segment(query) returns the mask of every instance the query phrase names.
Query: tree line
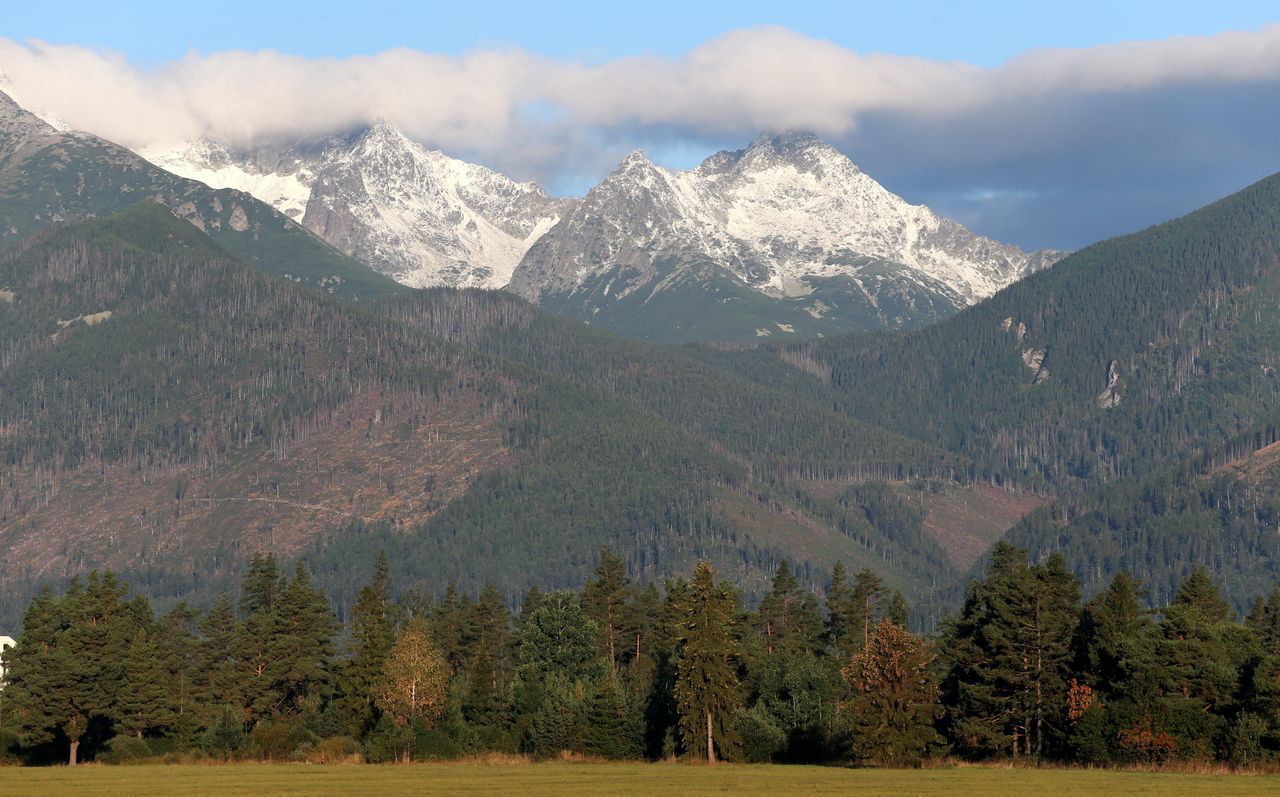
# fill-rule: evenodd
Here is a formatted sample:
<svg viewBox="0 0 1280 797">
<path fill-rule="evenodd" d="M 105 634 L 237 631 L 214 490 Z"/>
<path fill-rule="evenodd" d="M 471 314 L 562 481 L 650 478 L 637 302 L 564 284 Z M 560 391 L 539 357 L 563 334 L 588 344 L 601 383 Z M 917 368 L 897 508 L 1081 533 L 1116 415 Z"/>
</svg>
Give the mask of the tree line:
<svg viewBox="0 0 1280 797">
<path fill-rule="evenodd" d="M 572 754 L 612 759 L 698 758 L 713 761 L 841 762 L 912 766 L 943 755 L 1099 764 L 1214 761 L 1247 766 L 1280 759 L 1280 587 L 1239 622 L 1205 570 L 1194 570 L 1167 605 L 1149 610 L 1141 584 L 1124 571 L 1087 603 L 1061 556 L 1033 563 L 1022 550 L 1002 542 L 956 614 L 928 638 L 909 631 L 907 602 L 867 569 L 850 577 L 838 563 L 822 598 L 801 586 L 787 562 L 778 565 L 770 591 L 749 610 L 737 588 L 702 561 L 689 577 L 642 585 L 632 582 L 621 559 L 604 548 L 592 576 L 580 591 L 530 589 L 514 615 L 493 586 L 473 596 L 451 586 L 438 596 L 411 589 L 395 595 L 384 556 L 343 629 L 303 564 L 284 575 L 272 556 L 255 556 L 235 603 L 225 594 L 202 616 L 180 605 L 160 615 L 108 572 L 71 580 L 62 595 L 46 588 L 30 603 L 17 646 L 5 652 L 6 678 L 0 698 L 0 757 L 31 763 L 194 756 L 222 759 L 394 761 L 502 751 L 543 758 Z"/>
</svg>

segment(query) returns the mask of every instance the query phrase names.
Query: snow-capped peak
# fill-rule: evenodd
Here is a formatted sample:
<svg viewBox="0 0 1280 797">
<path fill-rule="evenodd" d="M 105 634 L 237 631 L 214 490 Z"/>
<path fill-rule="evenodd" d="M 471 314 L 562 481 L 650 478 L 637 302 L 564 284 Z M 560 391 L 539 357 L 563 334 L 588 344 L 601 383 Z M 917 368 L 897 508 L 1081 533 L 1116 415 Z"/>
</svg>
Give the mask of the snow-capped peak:
<svg viewBox="0 0 1280 797">
<path fill-rule="evenodd" d="M 672 172 L 653 165 L 638 152 L 631 155 L 528 255 L 513 279 L 513 289 L 531 297 L 574 290 L 574 285 L 616 267 L 624 258 L 633 291 L 658 274 L 653 269 L 656 262 L 715 263 L 758 291 L 775 296 L 805 296 L 817 281 L 857 276 L 858 264 L 885 263 L 943 295 L 957 307 L 974 303 L 1056 257 L 1035 255 L 977 236 L 923 206 L 911 204 L 883 188 L 834 147 L 805 132 L 763 135 L 744 150 L 717 152 L 693 170 Z M 612 240 L 568 241 L 604 237 Z"/>
<path fill-rule="evenodd" d="M 198 141 L 162 150 L 145 150 L 142 154 L 161 168 L 216 186 L 242 189 L 275 206 L 344 252 L 408 285 L 502 288 L 529 246 L 558 220 L 566 201 L 551 199 L 533 183 L 519 183 L 483 167 L 457 160 L 418 144 L 387 120 L 379 120 L 363 131 L 286 145 L 263 142 L 235 149 L 213 141 Z"/>
</svg>

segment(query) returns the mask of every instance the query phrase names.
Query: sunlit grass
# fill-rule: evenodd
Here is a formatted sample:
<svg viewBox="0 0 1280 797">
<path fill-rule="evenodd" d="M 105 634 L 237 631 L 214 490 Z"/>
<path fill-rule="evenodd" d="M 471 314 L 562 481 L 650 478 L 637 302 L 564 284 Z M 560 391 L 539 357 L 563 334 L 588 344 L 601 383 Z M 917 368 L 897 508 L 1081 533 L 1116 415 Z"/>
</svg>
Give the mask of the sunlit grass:
<svg viewBox="0 0 1280 797">
<path fill-rule="evenodd" d="M 411 794 L 544 794 L 569 795 L 648 794 L 670 797 L 689 794 L 760 794 L 775 797 L 792 794 L 945 795 L 1017 796 L 1039 794 L 1066 797 L 1070 795 L 1222 795 L 1280 794 L 1280 776 L 1112 771 L 1073 769 L 1028 769 L 973 767 L 914 770 L 845 769 L 836 767 L 724 765 L 713 767 L 678 764 L 514 763 L 460 763 L 371 766 L 355 765 L 188 765 L 100 766 L 0 769 L 0 794 L 38 797 L 45 795 L 94 795 L 98 797 L 146 797 L 150 795 L 240 795 L 247 797 L 274 795 L 355 795 L 359 797 Z"/>
</svg>

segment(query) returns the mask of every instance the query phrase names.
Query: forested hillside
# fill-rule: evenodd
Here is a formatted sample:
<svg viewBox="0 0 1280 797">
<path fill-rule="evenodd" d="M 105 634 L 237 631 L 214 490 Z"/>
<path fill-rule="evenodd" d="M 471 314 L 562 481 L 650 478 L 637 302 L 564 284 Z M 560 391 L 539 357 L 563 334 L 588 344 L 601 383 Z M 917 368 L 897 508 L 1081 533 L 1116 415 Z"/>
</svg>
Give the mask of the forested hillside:
<svg viewBox="0 0 1280 797">
<path fill-rule="evenodd" d="M 370 297 L 404 292 L 405 288 L 348 257 L 275 210 L 246 193 L 232 190 L 215 190 L 199 182 L 181 178 L 155 166 L 125 148 L 85 133 L 58 131 L 17 105 L 0 91 L 0 249 L 10 247 L 50 225 L 107 216 L 145 200 L 159 201 L 214 239 L 223 248 L 266 273 L 331 293 L 351 297 Z"/>
<path fill-rule="evenodd" d="M 960 481 L 994 482 L 1062 496 L 1062 500 L 1017 528 L 1012 537 L 1039 556 L 1064 548 L 1071 553 L 1088 590 L 1098 589 L 1117 568 L 1129 566 L 1165 598 L 1196 562 L 1213 567 L 1238 605 L 1275 577 L 1274 525 L 1262 507 L 1275 495 L 1262 483 L 1236 484 L 1201 476 L 1273 442 L 1280 405 L 1280 206 L 1280 176 L 1273 176 L 1182 219 L 1087 248 L 947 321 L 917 332 L 840 337 L 801 345 L 719 353 L 715 358 L 780 390 L 829 398 L 833 410 L 867 424 L 948 450 L 970 469 L 955 472 Z M 1244 503 L 1207 496 L 1242 491 L 1248 495 Z"/>
<path fill-rule="evenodd" d="M 1066 548 L 1090 592 L 1120 567 L 1130 567 L 1164 597 L 1198 560 L 1212 567 L 1238 605 L 1274 575 L 1268 484 L 1204 486 L 1213 469 L 1274 441 L 1279 292 L 1280 178 L 1272 178 L 1179 221 L 1092 247 L 940 325 L 911 333 L 859 335 L 787 347 L 664 347 L 628 341 L 549 315 L 510 295 L 440 289 L 352 304 L 266 278 L 157 206 L 31 238 L 0 256 L 2 297 L 4 393 L 3 578 L 17 602 L 41 579 L 108 562 L 163 599 L 209 600 L 260 549 L 307 559 L 342 611 L 355 599 L 351 574 L 381 546 L 391 552 L 396 578 L 432 591 L 453 578 L 470 587 L 493 579 L 511 601 L 530 583 L 580 584 L 596 545 L 611 544 L 641 581 L 663 578 L 707 557 L 756 595 L 776 562 L 791 558 L 805 584 L 820 585 L 836 558 L 874 570 L 908 594 L 928 623 L 954 598 L 976 556 L 1023 513 L 1051 500 L 1012 532 L 1037 557 Z M 1203 534 L 1215 510 L 1222 532 Z"/>
<path fill-rule="evenodd" d="M 938 441 L 979 461 L 984 473 L 1032 485 L 1149 475 L 1173 458 L 1213 449 L 1271 419 L 1277 402 L 1280 320 L 1272 311 L 1280 294 L 1280 176 L 1273 177 L 1177 221 L 1087 248 L 949 320 L 915 333 L 844 337 L 783 350 L 788 356 L 812 359 L 843 410 L 854 417 L 919 438 Z"/>
<path fill-rule="evenodd" d="M 160 598 L 205 601 L 238 573 L 254 550 L 306 556 L 343 607 L 355 596 L 351 573 L 380 545 L 392 551 L 396 577 L 431 589 L 453 578 L 468 586 L 494 579 L 511 598 L 531 583 L 579 584 L 598 545 L 613 544 L 639 579 L 660 579 L 709 557 L 756 591 L 779 560 L 792 558 L 806 583 L 820 584 L 837 558 L 880 572 L 890 583 L 922 598 L 953 576 L 955 564 L 915 518 L 899 522 L 857 493 L 823 497 L 792 488 L 782 477 L 899 478 L 940 474 L 954 459 L 916 441 L 879 431 L 811 402 L 707 365 L 696 353 L 628 343 L 543 314 L 511 296 L 437 290 L 386 303 L 346 303 L 258 274 L 158 205 L 144 204 L 118 216 L 40 235 L 0 255 L 2 353 L 5 474 L 0 487 L 6 618 L 38 581 L 107 562 Z"/>
</svg>

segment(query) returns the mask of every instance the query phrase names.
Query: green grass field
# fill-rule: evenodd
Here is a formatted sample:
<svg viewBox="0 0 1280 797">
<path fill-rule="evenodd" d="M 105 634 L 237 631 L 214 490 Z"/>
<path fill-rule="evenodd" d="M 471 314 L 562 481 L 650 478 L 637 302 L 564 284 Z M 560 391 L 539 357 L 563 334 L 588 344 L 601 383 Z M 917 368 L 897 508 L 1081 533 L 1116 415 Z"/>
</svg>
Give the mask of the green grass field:
<svg viewBox="0 0 1280 797">
<path fill-rule="evenodd" d="M 1042 794 L 1063 797 L 1070 795 L 1216 795 L 1280 795 L 1280 776 L 1215 775 L 1042 769 L 961 768 L 906 771 L 795 766 L 722 766 L 715 768 L 674 764 L 600 764 L 548 763 L 504 765 L 478 764 L 426 764 L 403 766 L 224 765 L 166 765 L 65 768 L 0 768 L 0 794 L 27 797 L 85 795 L 100 797 L 149 797 L 153 795 L 317 795 L 368 797 L 414 794 L 590 795 L 635 794 L 673 797 L 690 794 L 783 795 L 798 794 L 936 795 L 997 797 Z"/>
</svg>

